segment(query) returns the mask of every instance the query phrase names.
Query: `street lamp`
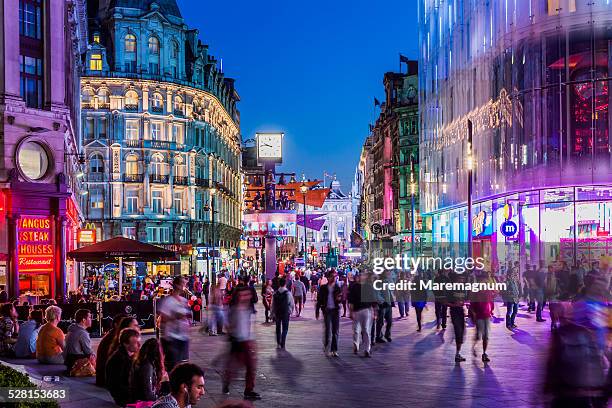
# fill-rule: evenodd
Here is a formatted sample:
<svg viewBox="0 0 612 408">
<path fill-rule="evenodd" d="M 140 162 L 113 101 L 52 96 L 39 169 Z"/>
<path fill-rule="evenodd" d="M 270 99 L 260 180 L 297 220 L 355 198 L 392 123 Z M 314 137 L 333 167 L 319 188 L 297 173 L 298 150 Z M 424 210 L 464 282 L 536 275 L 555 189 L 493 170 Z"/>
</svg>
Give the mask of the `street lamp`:
<svg viewBox="0 0 612 408">
<path fill-rule="evenodd" d="M 308 185 L 306 183 L 304 176 L 303 177 L 302 182 L 300 186 L 300 191 L 303 196 L 303 212 L 304 218 L 303 222 L 304 230 L 304 245 L 303 252 L 305 261 L 304 265 L 306 268 L 308 260 L 307 247 L 307 243 L 306 220 L 306 196 L 309 189 Z"/>
<path fill-rule="evenodd" d="M 468 129 L 468 135 L 467 152 L 466 165 L 468 173 L 467 192 L 468 195 L 467 200 L 467 207 L 468 212 L 467 216 L 468 250 L 468 257 L 472 256 L 472 210 L 472 181 L 474 164 L 474 160 L 472 148 L 472 138 L 473 128 L 472 121 L 468 119 L 467 121 Z"/>
<path fill-rule="evenodd" d="M 206 211 L 211 211 L 211 216 L 212 240 L 212 251 L 213 255 L 212 260 L 212 270 L 211 283 L 214 284 L 216 283 L 216 276 L 215 253 L 216 244 L 215 235 L 215 195 L 218 190 L 214 187 L 210 187 L 209 191 L 211 199 L 211 207 L 205 206 L 204 209 Z M 208 255 L 207 257 L 207 264 L 209 257 Z"/>
</svg>

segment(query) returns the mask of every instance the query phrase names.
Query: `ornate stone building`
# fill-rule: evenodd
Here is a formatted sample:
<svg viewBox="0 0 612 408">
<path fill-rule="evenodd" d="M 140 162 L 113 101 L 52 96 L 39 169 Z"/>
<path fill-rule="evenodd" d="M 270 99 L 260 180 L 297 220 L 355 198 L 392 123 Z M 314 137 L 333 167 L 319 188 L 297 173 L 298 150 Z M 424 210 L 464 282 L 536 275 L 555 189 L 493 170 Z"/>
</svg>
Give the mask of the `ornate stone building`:
<svg viewBox="0 0 612 408">
<path fill-rule="evenodd" d="M 90 47 L 87 53 L 86 69 L 82 78 L 82 142 L 86 152 L 87 168 L 86 179 L 89 193 L 84 208 L 86 218 L 94 224 L 103 239 L 121 235 L 147 242 L 169 246 L 182 253 L 181 273 L 195 272 L 196 248 L 200 247 L 200 257 L 214 246 L 216 270 L 234 254 L 241 235 L 241 180 L 239 112 L 235 106 L 239 99 L 232 79 L 226 78 L 206 46 L 197 38 L 198 31 L 187 28 L 175 0 L 140 1 L 106 0 L 90 6 Z M 161 273 L 179 273 L 166 269 Z"/>
<path fill-rule="evenodd" d="M 76 246 L 76 233 L 82 218 L 78 208 L 81 181 L 76 177 L 81 168 L 78 152 L 78 105 L 80 56 L 86 49 L 87 28 L 84 0 L 6 0 L 1 3 L 0 26 L 2 32 L 0 50 L 0 284 L 6 286 L 11 298 L 28 293 L 49 297 L 56 297 L 61 301 L 70 289 L 76 289 L 74 263 L 66 259 L 66 253 Z"/>
</svg>

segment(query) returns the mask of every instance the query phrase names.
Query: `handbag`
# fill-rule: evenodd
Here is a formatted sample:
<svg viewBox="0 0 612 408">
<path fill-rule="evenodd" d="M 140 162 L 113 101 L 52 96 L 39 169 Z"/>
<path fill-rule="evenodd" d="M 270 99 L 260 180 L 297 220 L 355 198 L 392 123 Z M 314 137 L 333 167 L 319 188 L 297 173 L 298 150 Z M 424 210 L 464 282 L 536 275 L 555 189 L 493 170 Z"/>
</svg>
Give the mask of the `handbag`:
<svg viewBox="0 0 612 408">
<path fill-rule="evenodd" d="M 87 358 L 82 358 L 76 361 L 73 366 L 70 372 L 70 376 L 75 377 L 91 377 L 96 376 L 95 359 L 93 363 L 91 357 L 85 357 Z"/>
</svg>

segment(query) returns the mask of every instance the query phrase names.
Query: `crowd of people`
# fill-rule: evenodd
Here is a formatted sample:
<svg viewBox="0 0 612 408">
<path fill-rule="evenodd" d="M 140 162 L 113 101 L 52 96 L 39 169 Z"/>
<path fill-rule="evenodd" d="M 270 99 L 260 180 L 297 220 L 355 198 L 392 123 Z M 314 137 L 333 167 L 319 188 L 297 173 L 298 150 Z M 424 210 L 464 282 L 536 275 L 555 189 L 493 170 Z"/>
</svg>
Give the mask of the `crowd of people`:
<svg viewBox="0 0 612 408">
<path fill-rule="evenodd" d="M 0 354 L 22 358 L 36 358 L 41 364 L 64 364 L 69 375 L 80 376 L 95 375 L 97 385 L 107 388 L 117 405 L 124 406 L 145 401 L 156 407 L 184 407 L 184 401 L 195 403 L 204 393 L 203 370 L 189 362 L 190 334 L 193 312 L 187 300 L 192 296 L 202 297 L 207 317 L 201 331 L 211 336 L 228 335 L 229 350 L 222 376 L 222 393 L 228 394 L 237 369 L 242 365 L 246 369 L 243 399 L 256 401 L 262 397 L 255 391 L 256 355 L 255 335 L 252 323 L 260 297 L 264 310 L 265 324 L 275 327 L 277 348 L 282 351 L 290 344 L 289 327 L 292 319 L 298 322 L 308 301 L 313 304 L 315 317 L 322 320 L 323 353 L 330 358 L 338 358 L 341 317 L 352 318 L 351 339 L 354 353 L 370 358 L 375 348 L 393 341 L 394 308 L 399 309 L 397 319 L 407 319 L 413 309 L 418 333 L 423 330 L 423 310 L 431 304 L 435 311 L 435 331 L 446 331 L 449 315 L 454 337 L 456 365 L 467 360 L 463 353 L 468 321 L 476 328 L 471 354 L 477 356 L 476 348 L 481 347 L 480 359 L 486 364 L 493 358 L 488 355 L 492 319 L 501 306 L 505 307 L 505 325 L 510 332 L 517 329 L 517 311 L 521 302 L 527 306 L 527 313 L 534 313 L 537 322 L 546 322 L 543 312 L 548 307 L 552 336 L 549 362 L 547 367 L 546 390 L 553 395 L 553 406 L 560 407 L 569 400 L 595 407 L 605 407 L 612 388 L 612 370 L 608 369 L 611 359 L 612 327 L 610 266 L 597 263 L 571 269 L 564 263 L 525 265 L 516 262 L 507 264 L 497 272 L 482 270 L 460 273 L 454 270 L 420 271 L 414 274 L 391 270 L 376 275 L 365 265 L 344 264 L 337 268 L 288 269 L 271 279 L 246 273 L 235 276 L 223 271 L 211 282 L 198 276 L 173 278 L 170 292 L 158 302 L 157 335 L 142 343 L 137 319 L 124 315 L 115 316 L 112 327 L 102 339 L 95 355 L 87 329 L 92 325 L 92 313 L 86 309 L 78 309 L 66 335 L 58 327 L 62 311 L 58 306 L 51 305 L 44 311 L 32 310 L 27 322 L 19 325 L 14 304 L 5 302 L 0 308 Z M 469 292 L 459 286 L 441 290 L 423 290 L 420 282 L 430 280 L 435 283 L 504 282 L 506 290 Z M 411 291 L 405 286 L 393 291 L 388 284 L 376 288 L 376 280 L 389 284 L 408 280 L 417 283 Z M 153 282 L 144 280 L 145 288 Z M 255 288 L 261 282 L 260 292 Z"/>
</svg>

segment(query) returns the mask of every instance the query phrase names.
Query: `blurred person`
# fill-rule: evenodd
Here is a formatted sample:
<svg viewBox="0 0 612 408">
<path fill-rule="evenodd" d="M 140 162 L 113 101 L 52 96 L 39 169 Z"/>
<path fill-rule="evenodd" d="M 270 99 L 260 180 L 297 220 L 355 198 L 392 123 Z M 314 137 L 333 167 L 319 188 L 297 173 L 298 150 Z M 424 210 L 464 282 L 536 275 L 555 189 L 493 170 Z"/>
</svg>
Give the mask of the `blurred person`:
<svg viewBox="0 0 612 408">
<path fill-rule="evenodd" d="M 255 384 L 256 364 L 256 346 L 254 334 L 252 327 L 252 294 L 248 287 L 240 285 L 235 289 L 230 304 L 228 325 L 229 329 L 230 350 L 223 378 L 223 383 L 222 392 L 229 395 L 229 386 L 236 370 L 236 366 L 240 365 L 244 365 L 246 369 L 245 380 L 244 399 L 256 400 L 261 398 L 259 394 L 254 391 Z"/>
<path fill-rule="evenodd" d="M 174 278 L 172 284 L 172 294 L 163 299 L 158 309 L 160 316 L 160 333 L 162 346 L 164 351 L 166 368 L 170 371 L 177 363 L 189 360 L 189 339 L 188 335 L 192 313 L 187 301 L 184 296 L 186 283 L 184 278 L 179 276 Z"/>
<path fill-rule="evenodd" d="M 466 326 L 464 305 L 467 298 L 467 293 L 463 290 L 451 290 L 448 294 L 448 304 L 450 311 L 451 321 L 454 331 L 456 348 L 455 361 L 457 363 L 465 361 L 465 359 L 461 354 L 461 349 L 464 342 L 465 330 Z M 457 273 L 453 271 L 449 276 L 451 283 L 466 283 L 467 279 L 466 273 Z"/>
<path fill-rule="evenodd" d="M 494 293 L 490 291 L 483 291 L 477 292 L 472 295 L 472 300 L 470 304 L 470 312 L 472 315 L 476 328 L 475 338 L 472 350 L 475 357 L 476 355 L 476 347 L 478 342 L 482 339 L 482 344 L 483 352 L 481 357 L 483 362 L 490 362 L 487 352 L 489 342 L 491 325 L 491 317 L 493 317 L 494 307 L 493 298 L 494 300 Z M 483 283 L 487 281 L 486 275 L 481 275 L 478 279 L 478 281 Z"/>
<path fill-rule="evenodd" d="M 218 275 L 217 282 L 220 292 L 221 290 L 222 295 L 225 295 L 226 289 L 227 291 L 227 286 L 228 280 L 223 272 L 220 272 Z"/>
<path fill-rule="evenodd" d="M 386 285 L 383 289 L 377 291 L 378 297 L 378 313 L 376 325 L 376 343 L 382 343 L 391 342 L 392 340 L 391 336 L 392 320 L 392 309 L 394 305 L 393 293 L 391 292 Z M 382 275 L 383 284 L 391 282 L 389 270 Z M 383 326 L 385 326 L 384 339 L 383 336 Z"/>
<path fill-rule="evenodd" d="M 339 283 L 341 288 L 341 303 L 343 308 L 343 312 L 342 317 L 346 317 L 347 305 L 349 287 L 347 275 L 343 275 Z"/>
<path fill-rule="evenodd" d="M 169 373 L 170 394 L 161 397 L 155 401 L 151 408 L 190 408 L 193 403 L 194 407 L 205 394 L 205 388 L 204 371 L 197 365 L 190 363 L 180 363 Z"/>
<path fill-rule="evenodd" d="M 310 293 L 310 279 L 304 274 L 306 273 L 301 273 L 300 276 L 300 280 L 304 286 L 305 292 L 304 290 L 303 301 L 304 306 L 307 300 L 307 294 Z"/>
<path fill-rule="evenodd" d="M 408 317 L 410 302 L 410 291 L 407 289 L 395 289 L 395 296 L 399 311 L 400 315 L 398 319 L 403 319 L 404 317 Z M 401 272 L 399 275 L 399 282 L 407 280 L 407 276 L 405 272 Z"/>
<path fill-rule="evenodd" d="M 534 272 L 532 281 L 533 284 L 532 289 L 537 306 L 536 307 L 536 322 L 544 322 L 547 320 L 542 317 L 542 315 L 546 301 L 545 296 L 545 285 L 547 273 L 547 269 L 543 267 L 543 261 L 541 264 L 541 268 Z M 549 264 L 548 271 L 554 272 L 552 265 Z"/>
<path fill-rule="evenodd" d="M 446 289 L 434 291 L 435 304 L 436 327 L 439 331 L 440 327 L 444 330 L 447 326 L 447 319 L 448 309 L 447 302 Z M 441 285 L 444 285 L 450 282 L 448 275 L 448 271 L 445 269 L 440 269 L 434 279 L 434 282 Z"/>
<path fill-rule="evenodd" d="M 17 341 L 19 330 L 19 325 L 17 319 L 18 315 L 14 305 L 11 303 L 6 303 L 0 306 L 0 355 L 10 357 L 14 356 L 14 347 Z"/>
<path fill-rule="evenodd" d="M 203 294 L 205 298 L 205 302 L 207 309 L 209 304 L 210 286 L 211 286 L 210 279 L 207 277 L 206 277 L 202 286 Z"/>
<path fill-rule="evenodd" d="M 353 321 L 353 350 L 354 354 L 358 354 L 361 341 L 363 345 L 362 348 L 365 357 L 371 357 L 371 333 L 373 317 L 377 307 L 377 297 L 372 285 L 368 278 L 368 274 L 362 273 L 356 277 L 354 282 L 350 284 L 348 298 L 350 314 Z"/>
<path fill-rule="evenodd" d="M 336 284 L 337 274 L 332 268 L 327 274 L 324 284 L 320 286 L 315 309 L 315 315 L 318 320 L 319 316 L 319 311 L 323 311 L 324 323 L 324 348 L 326 356 L 338 357 L 338 347 L 339 327 L 340 313 L 339 306 L 341 299 L 341 288 Z"/>
<path fill-rule="evenodd" d="M 269 279 L 262 284 L 261 296 L 262 294 L 262 301 L 265 311 L 265 323 L 269 323 L 270 319 L 270 314 L 273 296 L 274 292 L 271 286 L 271 280 Z"/>
<path fill-rule="evenodd" d="M 306 296 L 306 289 L 304 283 L 299 279 L 293 280 L 293 285 L 291 291 L 295 307 L 296 317 L 300 317 L 302 311 L 304 300 Z"/>
<path fill-rule="evenodd" d="M 551 322 L 551 330 L 555 330 L 559 324 L 559 298 L 561 291 L 561 286 L 559 280 L 552 267 L 553 266 L 549 266 L 545 279 L 544 286 L 544 301 L 548 302 Z M 569 289 L 569 283 L 566 288 Z"/>
<path fill-rule="evenodd" d="M 155 338 L 151 338 L 144 342 L 133 358 L 129 380 L 129 393 L 133 401 L 154 401 L 161 396 L 162 383 L 170 380 L 164 366 L 164 357 L 160 342 Z"/>
<path fill-rule="evenodd" d="M 209 320 L 208 324 L 209 328 L 209 336 L 215 336 L 224 334 L 223 329 L 225 322 L 223 310 L 223 296 L 218 284 L 212 284 L 210 292 L 210 297 L 209 312 L 208 314 Z"/>
<path fill-rule="evenodd" d="M 16 344 L 14 349 L 16 358 L 36 358 L 36 344 L 39 331 L 43 323 L 43 310 L 31 310 L 29 316 L 28 321 L 22 324 L 20 328 Z"/>
<path fill-rule="evenodd" d="M 69 326 L 65 340 L 64 357 L 64 361 L 68 372 L 70 373 L 76 361 L 82 359 L 88 359 L 93 356 L 93 350 L 91 344 L 91 339 L 88 330 L 92 324 L 92 313 L 87 309 L 80 309 L 76 311 L 74 319 L 76 322 Z"/>
<path fill-rule="evenodd" d="M 36 357 L 40 364 L 64 364 L 64 359 L 63 352 L 65 345 L 65 337 L 63 332 L 57 326 L 61 318 L 62 310 L 54 305 L 45 308 L 45 319 L 47 322 L 40 328 L 36 344 Z"/>
<path fill-rule="evenodd" d="M 286 280 L 283 276 L 279 281 L 280 288 L 273 294 L 272 311 L 276 325 L 276 336 L 277 348 L 284 349 L 289 326 L 290 317 L 295 307 L 293 298 L 286 287 Z"/>
<path fill-rule="evenodd" d="M 134 355 L 140 350 L 140 332 L 134 329 L 126 328 L 121 331 L 119 336 L 120 342 L 119 346 L 115 352 L 110 356 L 106 366 L 106 387 L 116 404 L 120 406 L 124 406 L 128 403 L 134 402 L 133 396 L 130 392 L 129 381 Z"/>
<path fill-rule="evenodd" d="M 422 328 L 422 313 L 425 308 L 427 304 L 427 294 L 425 290 L 421 289 L 421 283 L 423 280 L 423 274 L 418 274 L 420 275 L 415 275 L 414 280 L 416 284 L 416 288 L 413 292 L 412 297 L 412 307 L 414 308 L 417 322 L 417 332 L 421 332 Z"/>
<path fill-rule="evenodd" d="M 113 319 L 113 324 L 111 328 L 104 336 L 101 340 L 98 346 L 96 356 L 96 385 L 101 386 L 105 386 L 105 371 L 106 363 L 110 354 L 110 348 L 114 339 L 118 334 L 119 330 L 119 326 L 123 319 L 127 317 L 127 315 L 122 313 L 116 315 Z"/>
<path fill-rule="evenodd" d="M 518 303 L 520 299 L 520 276 L 517 268 L 508 268 L 506 278 L 506 290 L 502 295 L 506 304 L 507 309 L 505 322 L 506 324 L 506 328 L 510 330 L 517 328 L 515 321 L 518 311 Z"/>
</svg>

